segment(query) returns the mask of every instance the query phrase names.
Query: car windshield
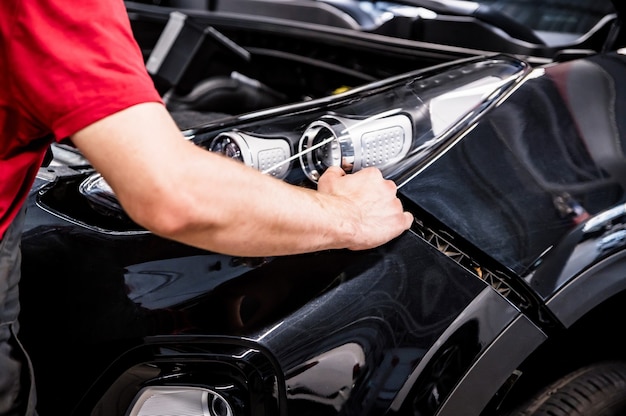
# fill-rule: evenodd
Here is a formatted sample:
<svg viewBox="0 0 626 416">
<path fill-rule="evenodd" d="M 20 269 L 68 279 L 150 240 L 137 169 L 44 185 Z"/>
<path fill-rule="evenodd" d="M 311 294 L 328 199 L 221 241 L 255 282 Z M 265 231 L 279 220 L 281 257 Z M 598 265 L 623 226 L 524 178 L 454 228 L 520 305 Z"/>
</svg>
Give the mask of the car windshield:
<svg viewBox="0 0 626 416">
<path fill-rule="evenodd" d="M 541 44 L 553 47 L 575 43 L 582 37 L 589 36 L 596 31 L 601 31 L 603 26 L 613 20 L 615 11 L 611 1 L 575 0 L 550 0 L 546 1 L 532 0 L 483 0 L 479 1 L 457 0 L 399 0 L 398 3 L 433 10 L 432 19 L 455 24 L 459 28 L 449 37 L 458 39 L 464 29 L 472 36 L 477 36 L 480 32 L 477 28 L 470 29 L 473 23 L 483 27 L 483 41 L 488 31 L 495 31 L 497 35 L 533 44 Z M 441 35 L 441 43 L 454 44 L 447 39 Z M 485 25 L 493 27 L 485 30 Z M 475 19 L 472 23 L 468 18 Z"/>
<path fill-rule="evenodd" d="M 546 44 L 555 44 L 568 42 L 589 32 L 606 18 L 615 12 L 611 1 L 573 0 L 524 1 L 514 0 L 484 0 L 479 3 L 505 15 L 535 32 Z"/>
<path fill-rule="evenodd" d="M 331 11 L 330 5 L 362 22 L 368 12 L 372 17 L 377 11 L 393 8 L 397 11 L 399 6 L 406 6 L 433 11 L 440 14 L 469 15 L 475 14 L 477 8 L 481 8 L 478 14 L 492 13 L 496 15 L 503 15 L 534 31 L 543 32 L 553 32 L 584 35 L 607 16 L 616 12 L 610 0 L 484 0 L 477 1 L 463 0 L 397 0 L 387 1 L 365 0 L 236 0 L 222 1 L 184 0 L 144 0 L 139 2 L 156 4 L 178 8 L 202 9 L 216 11 L 231 11 L 245 12 L 243 5 L 253 5 L 254 9 L 247 9 L 249 13 L 260 11 L 267 15 L 271 15 L 299 20 L 303 17 L 296 11 L 300 8 L 317 11 L 308 16 L 313 20 L 322 16 L 321 10 L 326 10 L 326 20 L 318 22 L 331 25 L 338 23 L 327 18 Z M 428 15 L 425 11 L 421 16 L 425 19 Z M 410 13 L 406 8 L 404 14 Z"/>
<path fill-rule="evenodd" d="M 481 0 L 480 4 L 488 6 L 509 16 L 515 20 L 536 31 L 542 31 L 581 34 L 586 32 L 608 15 L 614 13 L 614 9 L 610 1 L 575 0 L 544 0 L 540 1 L 500 0 Z"/>
<path fill-rule="evenodd" d="M 196 9 L 282 19 L 293 22 L 309 23 L 367 32 L 449 46 L 551 58 L 563 50 L 575 49 L 582 50 L 599 48 L 617 17 L 611 0 L 483 0 L 479 1 L 459 0 L 395 0 L 391 1 L 359 0 L 234 0 L 221 1 L 171 0 L 160 4 L 179 8 Z M 157 0 L 143 0 L 150 3 Z"/>
</svg>

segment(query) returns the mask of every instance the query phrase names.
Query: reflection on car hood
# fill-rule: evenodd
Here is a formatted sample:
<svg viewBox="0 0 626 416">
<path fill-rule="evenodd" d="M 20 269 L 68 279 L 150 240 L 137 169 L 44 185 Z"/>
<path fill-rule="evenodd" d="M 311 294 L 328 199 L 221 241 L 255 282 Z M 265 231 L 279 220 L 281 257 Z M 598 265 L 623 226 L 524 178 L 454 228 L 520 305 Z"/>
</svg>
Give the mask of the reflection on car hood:
<svg viewBox="0 0 626 416">
<path fill-rule="evenodd" d="M 516 273 L 523 274 L 531 269 L 542 256 L 589 217 L 603 212 L 625 200 L 624 150 L 626 143 L 623 121 L 610 116 L 622 112 L 625 90 L 616 87 L 626 75 L 623 56 L 615 54 L 541 69 L 502 105 L 491 112 L 453 149 L 404 187 L 401 192 L 459 235 Z"/>
</svg>

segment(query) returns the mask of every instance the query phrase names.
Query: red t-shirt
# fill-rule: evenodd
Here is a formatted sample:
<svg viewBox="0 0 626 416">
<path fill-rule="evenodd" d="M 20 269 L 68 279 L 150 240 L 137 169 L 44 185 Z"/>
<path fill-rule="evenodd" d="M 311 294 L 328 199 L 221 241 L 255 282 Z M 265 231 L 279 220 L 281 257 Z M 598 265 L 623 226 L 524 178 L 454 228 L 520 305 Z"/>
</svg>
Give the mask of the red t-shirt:
<svg viewBox="0 0 626 416">
<path fill-rule="evenodd" d="M 146 70 L 141 53 L 132 34 L 127 13 L 122 0 L 0 0 L 0 238 L 24 202 L 51 140 L 61 140 L 102 118 L 138 103 L 161 100 Z"/>
</svg>

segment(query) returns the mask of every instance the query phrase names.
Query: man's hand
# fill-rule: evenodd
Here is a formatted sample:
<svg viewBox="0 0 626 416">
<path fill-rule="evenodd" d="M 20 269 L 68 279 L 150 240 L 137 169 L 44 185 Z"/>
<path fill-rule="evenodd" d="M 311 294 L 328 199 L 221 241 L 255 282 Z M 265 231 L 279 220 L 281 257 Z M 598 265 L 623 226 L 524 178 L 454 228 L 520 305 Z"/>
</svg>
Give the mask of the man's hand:
<svg viewBox="0 0 626 416">
<path fill-rule="evenodd" d="M 330 167 L 320 178 L 318 184 L 318 192 L 334 196 L 343 200 L 346 218 L 352 217 L 356 227 L 352 236 L 352 242 L 346 247 L 353 250 L 358 250 L 376 247 L 397 236 L 410 227 L 414 217 L 403 209 L 401 202 L 397 197 L 397 187 L 393 181 L 384 179 L 380 171 L 375 168 L 367 168 L 353 174 L 347 175 L 340 167 Z"/>
</svg>

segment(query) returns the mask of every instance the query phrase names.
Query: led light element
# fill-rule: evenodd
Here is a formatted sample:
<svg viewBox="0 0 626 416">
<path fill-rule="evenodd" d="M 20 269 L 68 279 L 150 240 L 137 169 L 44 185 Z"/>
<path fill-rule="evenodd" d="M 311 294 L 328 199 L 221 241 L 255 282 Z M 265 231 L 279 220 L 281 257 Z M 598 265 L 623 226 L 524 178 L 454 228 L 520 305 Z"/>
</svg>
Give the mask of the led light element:
<svg viewBox="0 0 626 416">
<path fill-rule="evenodd" d="M 285 177 L 289 171 L 291 151 L 291 147 L 288 141 L 278 138 L 269 138 L 257 137 L 238 131 L 229 131 L 218 135 L 211 143 L 209 147 L 210 151 L 222 154 L 230 158 L 236 159 L 253 168 L 281 179 Z"/>
<path fill-rule="evenodd" d="M 317 181 L 323 172 L 331 166 L 338 166 L 348 173 L 352 173 L 367 167 L 374 166 L 382 170 L 400 160 L 408 154 L 412 143 L 412 123 L 410 118 L 404 114 L 393 112 L 369 117 L 365 119 L 355 119 L 334 115 L 326 115 L 310 124 L 300 140 L 299 155 L 302 168 L 310 180 Z"/>
</svg>

